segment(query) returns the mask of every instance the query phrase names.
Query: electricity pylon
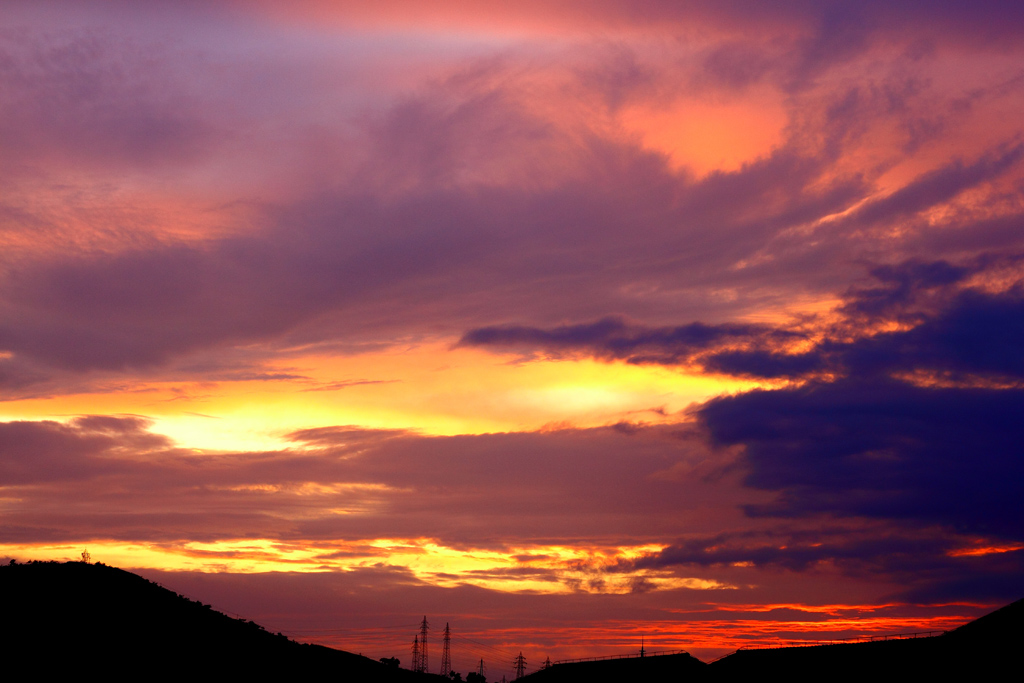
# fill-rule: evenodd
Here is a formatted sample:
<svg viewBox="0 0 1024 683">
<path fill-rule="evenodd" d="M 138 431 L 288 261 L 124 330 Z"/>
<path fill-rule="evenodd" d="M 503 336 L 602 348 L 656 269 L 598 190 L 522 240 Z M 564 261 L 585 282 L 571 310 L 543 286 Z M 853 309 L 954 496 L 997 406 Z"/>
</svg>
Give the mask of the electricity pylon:
<svg viewBox="0 0 1024 683">
<path fill-rule="evenodd" d="M 428 672 L 428 658 L 427 635 L 429 626 L 426 616 L 424 616 L 420 628 L 420 666 L 419 671 L 424 673 Z"/>
<path fill-rule="evenodd" d="M 412 648 L 412 658 L 411 671 L 420 671 L 420 660 L 419 639 L 418 635 L 414 637 L 414 642 Z"/>
<path fill-rule="evenodd" d="M 444 631 L 442 657 L 440 674 L 443 676 L 449 676 L 451 672 L 450 645 L 450 633 L 449 624 L 446 622 L 445 630 Z"/>
<path fill-rule="evenodd" d="M 513 662 L 516 670 L 516 679 L 523 677 L 525 672 L 526 661 L 523 656 L 522 652 L 520 652 Z"/>
</svg>

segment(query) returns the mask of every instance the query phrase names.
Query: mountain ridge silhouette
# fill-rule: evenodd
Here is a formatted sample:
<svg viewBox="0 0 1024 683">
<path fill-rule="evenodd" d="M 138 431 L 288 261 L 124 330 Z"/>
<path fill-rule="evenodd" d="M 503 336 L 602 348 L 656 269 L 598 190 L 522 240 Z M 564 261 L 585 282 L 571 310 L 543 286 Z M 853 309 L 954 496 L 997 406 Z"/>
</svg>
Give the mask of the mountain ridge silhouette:
<svg viewBox="0 0 1024 683">
<path fill-rule="evenodd" d="M 4 645 L 7 661 L 52 672 L 82 673 L 89 668 L 105 671 L 112 678 L 164 678 L 172 675 L 295 678 L 328 676 L 344 681 L 425 682 L 451 679 L 389 666 L 353 653 L 317 645 L 299 643 L 247 620 L 231 617 L 130 572 L 100 563 L 35 561 L 0 566 L 0 593 L 3 597 Z M 707 664 L 685 653 L 560 664 L 524 676 L 526 683 L 574 683 L 578 681 L 640 681 L 644 680 L 745 681 L 776 674 L 790 681 L 847 681 L 903 679 L 972 680 L 995 678 L 1020 670 L 1020 643 L 1024 641 L 1024 598 L 936 637 L 742 650 Z"/>
<path fill-rule="evenodd" d="M 250 676 L 262 680 L 276 675 L 285 678 L 330 676 L 331 680 L 374 681 L 409 683 L 448 680 L 395 667 L 356 654 L 319 645 L 298 643 L 280 634 L 271 633 L 252 621 L 231 617 L 130 572 L 100 563 L 35 561 L 0 566 L 0 593 L 3 597 L 4 648 L 8 661 L 42 670 L 82 674 L 84 669 L 103 670 L 117 678 L 161 678 L 176 675 L 205 678 L 209 676 Z"/>
</svg>

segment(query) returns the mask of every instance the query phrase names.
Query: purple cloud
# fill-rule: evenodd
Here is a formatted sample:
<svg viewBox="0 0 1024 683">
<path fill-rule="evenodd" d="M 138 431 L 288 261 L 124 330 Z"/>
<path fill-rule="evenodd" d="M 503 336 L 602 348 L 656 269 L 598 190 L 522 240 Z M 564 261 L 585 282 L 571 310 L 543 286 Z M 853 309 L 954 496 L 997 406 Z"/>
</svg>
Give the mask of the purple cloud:
<svg viewBox="0 0 1024 683">
<path fill-rule="evenodd" d="M 125 540 L 217 539 L 246 537 L 256 533 L 282 539 L 331 540 L 430 535 L 447 544 L 504 547 L 544 539 L 565 543 L 614 538 L 627 542 L 638 535 L 648 539 L 672 529 L 700 507 L 718 507 L 730 495 L 704 488 L 697 473 L 688 478 L 677 473 L 680 466 L 700 463 L 707 454 L 693 435 L 660 428 L 573 430 L 559 432 L 430 437 L 405 432 L 323 427 L 292 434 L 297 447 L 277 452 L 212 454 L 179 451 L 138 418 L 86 417 L 69 423 L 19 422 L 0 424 L 0 442 L 4 454 L 1 484 L 18 491 L 20 501 L 5 512 L 5 542 L 29 539 L 56 541 L 85 536 Z M 424 515 L 430 515 L 429 529 L 424 527 Z M 320 493 L 305 492 L 312 484 Z"/>
</svg>

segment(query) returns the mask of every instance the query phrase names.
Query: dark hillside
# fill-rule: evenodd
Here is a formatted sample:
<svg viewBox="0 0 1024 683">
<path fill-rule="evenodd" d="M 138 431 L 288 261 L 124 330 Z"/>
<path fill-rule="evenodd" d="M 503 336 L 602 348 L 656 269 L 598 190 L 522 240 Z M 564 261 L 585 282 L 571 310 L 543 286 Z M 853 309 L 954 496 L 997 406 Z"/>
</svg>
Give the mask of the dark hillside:
<svg viewBox="0 0 1024 683">
<path fill-rule="evenodd" d="M 521 679 L 525 683 L 598 683 L 602 681 L 624 681 L 622 682 L 704 680 L 704 672 L 706 664 L 686 653 L 644 657 L 636 657 L 556 664 L 550 668 L 537 671 Z"/>
<path fill-rule="evenodd" d="M 314 645 L 302 644 L 269 632 L 253 622 L 234 619 L 174 593 L 135 574 L 101 564 L 34 562 L 0 566 L 0 592 L 3 608 L 5 662 L 11 670 L 40 670 L 83 673 L 90 671 L 113 678 L 163 678 L 168 675 L 207 676 L 256 676 L 259 680 L 279 675 L 292 679 L 305 676 L 329 676 L 332 681 L 425 681 L 442 679 L 391 667 L 355 654 Z"/>
<path fill-rule="evenodd" d="M 926 680 L 945 667 L 938 666 L 935 658 L 942 651 L 937 645 L 938 638 L 897 640 L 756 650 L 741 650 L 708 665 L 709 681 L 746 681 L 769 672 L 791 681 L 817 681 Z"/>
<path fill-rule="evenodd" d="M 176 676 L 211 677 L 299 680 L 306 677 L 344 681 L 426 682 L 448 680 L 389 667 L 359 655 L 318 646 L 301 644 L 268 632 L 253 622 L 231 618 L 128 572 L 100 564 L 37 562 L 0 566 L 0 597 L 3 607 L 2 649 L 9 670 L 83 674 L 91 671 L 113 680 Z M 1024 603 L 1023 599 L 938 637 L 760 650 L 742 650 L 708 665 L 686 654 L 559 664 L 526 677 L 532 683 L 668 680 L 747 681 L 776 676 L 791 681 L 983 680 L 1020 677 L 1020 645 L 1024 640 Z"/>
<path fill-rule="evenodd" d="M 770 671 L 794 681 L 817 681 L 825 679 L 836 681 L 895 680 L 995 680 L 999 677 L 1019 678 L 1021 666 L 1021 644 L 1024 640 L 1024 600 L 1020 600 L 938 637 L 757 650 L 742 650 L 708 665 L 709 681 L 746 681 Z"/>
<path fill-rule="evenodd" d="M 944 637 L 951 643 L 955 643 L 961 646 L 982 645 L 987 648 L 1021 647 L 1024 642 L 1024 598 L 964 625 L 948 633 Z"/>
</svg>

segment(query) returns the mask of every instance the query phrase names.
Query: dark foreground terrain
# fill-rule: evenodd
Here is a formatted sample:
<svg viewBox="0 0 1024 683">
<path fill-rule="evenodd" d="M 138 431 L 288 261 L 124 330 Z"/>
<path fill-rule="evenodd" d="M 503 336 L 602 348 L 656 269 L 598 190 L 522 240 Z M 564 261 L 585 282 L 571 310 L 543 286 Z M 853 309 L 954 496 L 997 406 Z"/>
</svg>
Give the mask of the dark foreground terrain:
<svg viewBox="0 0 1024 683">
<path fill-rule="evenodd" d="M 605 659 L 601 660 L 558 664 L 531 674 L 519 680 L 525 683 L 581 683 L 595 681 L 620 681 L 624 682 L 663 681 L 706 681 L 706 672 L 708 665 L 686 653 L 639 658 Z"/>
<path fill-rule="evenodd" d="M 1020 600 L 948 633 L 935 637 L 814 646 L 739 651 L 707 665 L 686 654 L 561 664 L 525 677 L 523 683 L 549 683 L 663 681 L 749 682 L 776 680 L 880 683 L 886 681 L 957 681 L 1022 680 L 1021 662 L 1024 651 L 1024 600 Z"/>
<path fill-rule="evenodd" d="M 160 680 L 184 675 L 184 680 L 240 680 L 242 676 L 262 680 L 285 680 L 380 681 L 410 683 L 445 680 L 440 678 L 391 667 L 359 655 L 320 646 L 299 643 L 267 631 L 255 623 L 226 616 L 201 603 L 192 601 L 134 574 L 103 564 L 35 562 L 0 566 L 0 598 L 2 605 L 4 662 L 8 671 L 90 674 L 113 680 Z"/>
<path fill-rule="evenodd" d="M 768 671 L 776 672 L 790 680 L 873 681 L 952 681 L 1021 680 L 1021 656 L 1024 651 L 1024 600 L 1020 600 L 950 632 L 935 637 L 760 650 L 741 650 L 708 666 L 709 681 L 734 681 L 749 680 Z"/>
<path fill-rule="evenodd" d="M 200 680 L 222 677 L 226 679 L 372 681 L 411 683 L 449 680 L 384 665 L 359 655 L 315 645 L 302 644 L 269 632 L 253 622 L 231 618 L 131 573 L 101 564 L 37 562 L 0 566 L 0 597 L 3 607 L 2 651 L 8 670 L 99 675 L 111 680 L 149 680 L 183 676 Z M 685 653 L 668 655 L 559 664 L 524 677 L 524 683 L 573 683 L 587 681 L 751 681 L 780 679 L 790 681 L 942 681 L 1021 680 L 1021 656 L 1024 651 L 1024 600 L 1020 600 L 939 637 L 740 651 L 707 665 Z"/>
</svg>

